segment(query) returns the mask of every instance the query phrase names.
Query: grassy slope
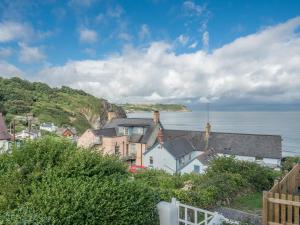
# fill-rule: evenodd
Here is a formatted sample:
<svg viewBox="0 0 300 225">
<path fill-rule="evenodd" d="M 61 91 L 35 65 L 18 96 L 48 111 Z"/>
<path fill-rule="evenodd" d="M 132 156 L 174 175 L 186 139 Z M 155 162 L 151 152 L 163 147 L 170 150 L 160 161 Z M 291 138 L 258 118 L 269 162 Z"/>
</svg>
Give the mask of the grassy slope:
<svg viewBox="0 0 300 225">
<path fill-rule="evenodd" d="M 146 111 L 146 112 L 158 110 L 159 111 L 188 111 L 187 107 L 183 105 L 179 104 L 132 104 L 126 103 L 128 104 L 124 104 L 120 105 L 123 109 L 129 112 L 140 111 Z"/>
<path fill-rule="evenodd" d="M 40 122 L 53 122 L 59 126 L 66 125 L 75 126 L 80 133 L 91 126 L 89 121 L 87 120 L 86 116 L 91 117 L 96 116 L 101 114 L 103 110 L 102 99 L 97 98 L 82 91 L 72 89 L 67 87 L 57 88 L 50 88 L 47 84 L 36 82 L 32 83 L 18 78 L 6 79 L 0 77 L 0 111 L 4 110 L 7 114 L 6 117 L 9 122 L 16 115 L 24 115 L 29 112 L 32 112 L 38 118 Z"/>
<path fill-rule="evenodd" d="M 260 192 L 256 192 L 254 193 L 250 193 L 246 195 L 241 196 L 236 198 L 232 204 L 231 207 L 236 209 L 252 213 L 256 213 L 262 209 L 262 193 Z"/>
</svg>

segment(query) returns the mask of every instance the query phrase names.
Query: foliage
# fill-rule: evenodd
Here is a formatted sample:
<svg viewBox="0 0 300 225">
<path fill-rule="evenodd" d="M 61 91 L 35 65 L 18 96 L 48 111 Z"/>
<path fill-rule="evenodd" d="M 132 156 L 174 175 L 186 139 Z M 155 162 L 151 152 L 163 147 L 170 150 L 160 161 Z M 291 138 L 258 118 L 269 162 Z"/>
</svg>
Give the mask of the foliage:
<svg viewBox="0 0 300 225">
<path fill-rule="evenodd" d="M 80 134 L 86 130 L 86 129 L 91 127 L 91 122 L 86 118 L 94 118 L 101 115 L 105 112 L 103 105 L 107 104 L 104 99 L 100 99 L 88 94 L 81 90 L 77 90 L 64 86 L 61 88 L 50 88 L 47 84 L 36 82 L 31 83 L 16 77 L 10 79 L 0 78 L 0 112 L 4 112 L 6 115 L 7 123 L 11 122 L 12 118 L 16 115 L 24 115 L 30 112 L 42 122 L 52 122 L 59 126 L 67 125 L 76 127 Z M 120 110 L 120 108 L 114 105 L 110 105 L 113 109 Z"/>
<path fill-rule="evenodd" d="M 282 171 L 290 171 L 296 163 L 300 163 L 300 157 L 287 157 L 283 159 L 282 164 Z"/>
<path fill-rule="evenodd" d="M 197 174 L 171 175 L 163 171 L 155 170 L 148 170 L 140 172 L 135 175 L 135 180 L 144 183 L 160 194 L 160 198 L 167 201 L 170 201 L 172 197 L 176 197 L 181 202 L 203 208 L 213 208 L 220 205 L 228 205 L 238 197 L 247 195 L 250 193 L 255 193 L 259 192 L 263 189 L 268 189 L 272 184 L 276 176 L 272 169 L 267 168 L 254 163 L 249 163 L 235 160 L 230 157 L 220 157 L 211 162 L 210 166 L 207 173 L 201 175 Z"/>
<path fill-rule="evenodd" d="M 258 191 L 266 190 L 270 189 L 274 182 L 274 179 L 279 175 L 275 171 L 267 167 L 260 166 L 256 163 L 245 161 L 240 161 L 236 160 L 232 157 L 217 157 L 211 164 L 207 172 L 209 174 L 215 174 L 227 172 L 230 173 L 239 174 L 247 181 L 248 185 Z"/>
<path fill-rule="evenodd" d="M 57 137 L 45 137 L 39 140 L 25 142 L 19 149 L 14 149 L 11 153 L 0 155 L 0 224 L 50 224 L 88 224 L 121 225 L 131 224 L 136 225 L 157 225 L 156 205 L 159 200 L 159 196 L 145 184 L 130 179 L 127 169 L 127 165 L 123 164 L 118 158 L 111 156 L 106 156 L 84 149 L 77 149 L 75 145 L 68 141 Z"/>
</svg>

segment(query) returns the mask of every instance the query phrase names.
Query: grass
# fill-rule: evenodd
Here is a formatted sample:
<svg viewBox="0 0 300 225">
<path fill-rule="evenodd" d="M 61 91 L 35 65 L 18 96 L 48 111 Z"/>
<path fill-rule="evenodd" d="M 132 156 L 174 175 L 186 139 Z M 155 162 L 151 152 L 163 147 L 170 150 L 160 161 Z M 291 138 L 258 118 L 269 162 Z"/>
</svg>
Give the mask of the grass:
<svg viewBox="0 0 300 225">
<path fill-rule="evenodd" d="M 260 210 L 262 209 L 262 193 L 260 192 L 256 192 L 254 193 L 249 193 L 249 194 L 238 197 L 234 200 L 230 207 L 236 209 L 252 213 L 256 213 Z"/>
</svg>

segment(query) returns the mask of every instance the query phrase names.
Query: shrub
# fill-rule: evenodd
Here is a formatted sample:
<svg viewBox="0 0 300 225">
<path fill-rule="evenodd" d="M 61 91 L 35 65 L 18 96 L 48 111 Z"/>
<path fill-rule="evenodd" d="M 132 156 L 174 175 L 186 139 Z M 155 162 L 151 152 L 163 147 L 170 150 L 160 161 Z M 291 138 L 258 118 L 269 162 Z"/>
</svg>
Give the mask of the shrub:
<svg viewBox="0 0 300 225">
<path fill-rule="evenodd" d="M 0 156 L 0 224 L 41 224 L 46 225 L 51 224 L 88 224 L 121 225 L 131 224 L 136 225 L 157 225 L 157 219 L 156 205 L 159 201 L 158 194 L 141 182 L 131 180 L 127 171 L 127 166 L 115 157 L 105 156 L 87 150 L 77 149 L 75 145 L 64 139 L 53 137 L 46 137 L 36 141 L 27 141 L 20 148 L 16 149 L 10 154 L 4 154 Z"/>
<path fill-rule="evenodd" d="M 273 185 L 275 178 L 279 175 L 275 171 L 267 167 L 261 166 L 256 163 L 252 162 L 235 160 L 233 157 L 219 157 L 212 161 L 208 170 L 207 173 L 212 176 L 216 174 L 223 173 L 227 173 L 240 174 L 248 183 L 248 185 L 257 191 L 267 190 Z"/>
</svg>

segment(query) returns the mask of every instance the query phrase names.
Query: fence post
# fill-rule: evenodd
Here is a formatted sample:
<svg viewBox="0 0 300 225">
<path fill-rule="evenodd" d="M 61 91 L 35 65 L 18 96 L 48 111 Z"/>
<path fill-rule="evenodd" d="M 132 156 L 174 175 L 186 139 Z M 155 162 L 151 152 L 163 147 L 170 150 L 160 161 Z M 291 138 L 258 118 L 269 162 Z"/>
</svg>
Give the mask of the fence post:
<svg viewBox="0 0 300 225">
<path fill-rule="evenodd" d="M 268 193 L 269 192 L 265 191 L 263 193 L 263 212 L 262 225 L 268 225 Z"/>
</svg>

